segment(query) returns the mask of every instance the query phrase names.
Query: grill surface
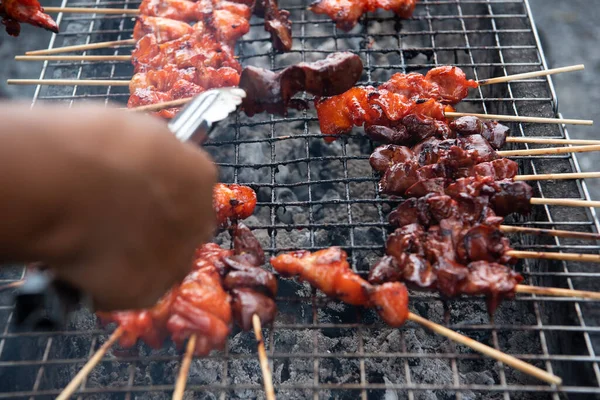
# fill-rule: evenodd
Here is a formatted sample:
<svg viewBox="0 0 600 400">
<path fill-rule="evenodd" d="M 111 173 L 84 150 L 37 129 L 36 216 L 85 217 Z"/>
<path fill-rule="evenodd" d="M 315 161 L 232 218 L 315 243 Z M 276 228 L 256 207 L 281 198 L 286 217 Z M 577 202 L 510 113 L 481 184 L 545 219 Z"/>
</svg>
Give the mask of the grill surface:
<svg viewBox="0 0 600 400">
<path fill-rule="evenodd" d="M 373 313 L 330 301 L 304 285 L 281 279 L 278 301 L 279 317 L 266 336 L 267 351 L 273 362 L 274 381 L 279 398 L 468 399 L 544 399 L 600 397 L 600 370 L 596 353 L 600 348 L 600 314 L 593 302 L 525 295 L 504 303 L 490 322 L 483 299 L 461 298 L 444 304 L 436 294 L 412 292 L 412 311 L 562 376 L 566 385 L 559 391 L 409 323 L 402 329 L 387 329 Z M 260 115 L 250 119 L 240 113 L 216 131 L 207 147 L 221 166 L 221 181 L 250 184 L 260 196 L 256 214 L 247 221 L 269 254 L 298 248 L 313 250 L 336 244 L 349 251 L 352 267 L 363 274 L 382 252 L 387 232 L 386 214 L 394 203 L 380 196 L 367 158 L 374 145 L 357 131 L 329 146 L 322 140 L 314 111 L 292 112 L 288 118 Z M 309 2 L 281 1 L 293 13 L 294 50 L 287 54 L 274 54 L 261 20 L 253 20 L 252 30 L 237 47 L 243 64 L 278 69 L 295 62 L 317 60 L 336 50 L 358 51 L 366 65 L 361 83 L 378 84 L 397 71 L 424 71 L 442 63 L 461 66 L 471 78 L 479 79 L 546 68 L 544 58 L 526 0 L 421 0 L 412 19 L 401 21 L 386 13 L 370 14 L 349 34 L 337 30 L 332 22 L 305 10 Z M 54 398 L 107 336 L 87 311 L 79 311 L 67 331 L 55 333 L 14 332 L 10 324 L 13 306 L 9 291 L 0 293 L 0 398 Z M 89 377 L 81 393 L 81 398 L 170 398 L 181 355 L 171 346 L 155 352 L 142 345 L 133 350 L 113 350 Z M 231 335 L 226 351 L 193 362 L 187 387 L 200 399 L 264 397 L 253 335 L 236 331 Z M 460 111 L 556 117 L 557 101 L 549 78 L 479 88 L 458 106 Z M 71 14 L 58 17 L 62 32 L 51 39 L 50 47 L 130 38 L 133 25 L 132 18 Z M 593 290 L 599 288 L 600 276 L 595 265 L 527 260 L 517 265 L 529 284 Z M 536 206 L 532 216 L 508 222 L 520 225 L 584 231 L 599 230 L 594 210 Z M 133 68 L 127 63 L 63 63 L 44 63 L 41 78 L 130 79 Z M 90 100 L 127 102 L 127 87 L 37 87 L 34 102 L 59 101 L 68 106 Z M 515 248 L 597 253 L 597 243 L 516 235 L 511 238 Z M 578 171 L 577 159 L 567 156 L 519 158 L 522 174 Z M 559 181 L 533 185 L 539 196 L 587 198 L 587 189 L 582 181 Z M 569 137 L 567 131 L 555 126 L 513 124 L 513 136 Z M 138 3 L 126 1 L 64 2 L 63 6 L 96 6 L 137 8 Z M 0 285 L 23 277 L 22 266 L 0 270 Z M 129 54 L 130 48 L 95 50 L 83 54 Z M 227 244 L 224 234 L 216 241 Z"/>
</svg>

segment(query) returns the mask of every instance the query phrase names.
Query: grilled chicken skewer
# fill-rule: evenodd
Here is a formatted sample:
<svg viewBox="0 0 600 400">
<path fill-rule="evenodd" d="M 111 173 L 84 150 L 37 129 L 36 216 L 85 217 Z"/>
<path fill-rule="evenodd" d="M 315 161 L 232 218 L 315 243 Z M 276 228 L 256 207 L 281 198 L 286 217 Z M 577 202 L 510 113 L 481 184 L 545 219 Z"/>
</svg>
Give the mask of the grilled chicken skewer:
<svg viewBox="0 0 600 400">
<path fill-rule="evenodd" d="M 322 291 L 329 296 L 349 304 L 374 308 L 383 320 L 392 327 L 400 327 L 408 320 L 412 321 L 506 364 L 525 373 L 552 384 L 561 385 L 562 379 L 522 361 L 473 340 L 409 312 L 408 307 L 408 293 L 404 285 L 397 282 L 380 285 L 371 285 L 351 270 L 347 261 L 346 253 L 338 247 L 333 247 L 312 253 L 303 251 L 281 254 L 271 259 L 271 264 L 282 276 L 295 277 L 302 281 L 306 281 L 312 286 Z"/>
</svg>

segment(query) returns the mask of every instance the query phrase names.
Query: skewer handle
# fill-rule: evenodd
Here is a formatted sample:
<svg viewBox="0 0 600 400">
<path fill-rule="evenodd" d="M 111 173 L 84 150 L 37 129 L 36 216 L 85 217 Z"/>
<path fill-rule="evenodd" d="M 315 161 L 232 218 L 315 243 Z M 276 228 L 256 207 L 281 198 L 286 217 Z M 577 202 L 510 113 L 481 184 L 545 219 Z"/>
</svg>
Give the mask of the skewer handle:
<svg viewBox="0 0 600 400">
<path fill-rule="evenodd" d="M 535 259 L 546 259 L 566 261 L 585 262 L 591 262 L 600 263 L 600 254 L 592 254 L 570 253 L 550 252 L 522 251 L 512 250 L 506 252 L 507 255 L 518 258 Z"/>
<path fill-rule="evenodd" d="M 24 280 L 20 280 L 18 281 L 17 281 L 2 285 L 0 285 L 0 291 L 7 290 L 7 289 L 16 288 L 21 286 L 24 284 Z"/>
<path fill-rule="evenodd" d="M 190 337 L 186 346 L 186 350 L 177 379 L 174 392 L 172 398 L 174 400 L 182 400 L 184 394 L 187 381 L 192 358 L 196 345 L 197 337 L 195 334 Z"/>
<path fill-rule="evenodd" d="M 135 45 L 136 43 L 135 39 L 127 39 L 123 40 L 110 41 L 77 45 L 68 46 L 56 48 L 39 50 L 25 52 L 26 55 L 45 55 L 62 53 L 66 52 L 70 52 L 90 50 L 104 48 L 115 47 L 129 45 Z"/>
<path fill-rule="evenodd" d="M 98 61 L 129 61 L 133 58 L 129 55 L 74 55 L 70 56 L 60 55 L 27 55 L 23 56 L 15 56 L 15 61 L 91 61 L 89 62 Z"/>
<path fill-rule="evenodd" d="M 455 117 L 472 116 L 484 119 L 502 121 L 532 123 L 566 124 L 579 125 L 593 125 L 593 121 L 591 120 L 568 119 L 535 117 L 518 116 L 508 115 L 486 114 L 451 112 L 445 112 L 445 116 L 455 118 Z"/>
<path fill-rule="evenodd" d="M 275 393 L 272 380 L 272 376 L 268 361 L 263 338 L 260 318 L 256 313 L 252 317 L 253 328 L 254 332 L 258 345 L 258 350 L 259 360 L 262 372 L 264 384 L 265 394 L 267 400 L 275 400 Z"/>
<path fill-rule="evenodd" d="M 109 338 L 96 352 L 65 388 L 55 400 L 66 400 L 70 398 L 93 369 L 102 359 L 105 354 L 120 337 L 123 333 L 123 329 L 119 326 Z"/>
<path fill-rule="evenodd" d="M 543 295 L 551 296 L 564 297 L 570 297 L 590 299 L 600 300 L 600 293 L 598 292 L 575 290 L 560 288 L 554 288 L 540 287 L 525 285 L 517 285 L 516 289 L 517 293 L 523 293 Z"/>
<path fill-rule="evenodd" d="M 550 69 L 546 70 L 523 73 L 481 80 L 477 82 L 480 86 L 500 83 L 507 82 L 515 80 L 519 80 L 532 78 L 550 75 L 567 72 L 582 70 L 586 67 L 582 64 L 570 66 Z"/>
<path fill-rule="evenodd" d="M 595 201 L 575 199 L 561 198 L 532 198 L 529 202 L 533 205 L 554 205 L 558 206 L 579 207 L 589 207 L 600 208 L 600 201 Z"/>
<path fill-rule="evenodd" d="M 600 140 L 592 140 L 570 139 L 551 138 L 531 137 L 510 137 L 510 136 L 506 138 L 506 142 L 511 143 L 526 143 L 549 144 L 572 145 L 600 145 Z"/>
<path fill-rule="evenodd" d="M 49 13 L 67 13 L 90 14 L 96 14 L 133 15 L 139 15 L 139 9 L 110 8 L 97 8 L 89 7 L 91 8 L 81 7 L 44 7 L 44 12 Z"/>
<path fill-rule="evenodd" d="M 511 367 L 551 384 L 562 385 L 562 379 L 541 369 L 486 345 L 461 334 L 410 312 L 408 319 L 421 325 L 437 333 L 490 357 L 499 361 Z"/>
<path fill-rule="evenodd" d="M 600 178 L 600 172 L 590 172 L 586 173 L 562 173 L 550 174 L 528 175 L 518 175 L 514 177 L 514 181 L 521 181 L 544 180 L 556 180 L 577 179 L 581 179 Z"/>
<path fill-rule="evenodd" d="M 502 232 L 509 233 L 518 233 L 538 235 L 546 235 L 558 237 L 571 238 L 591 240 L 600 240 L 600 234 L 594 233 L 571 231 L 566 230 L 546 229 L 540 228 L 522 227 L 506 225 L 501 225 L 500 228 Z"/>
<path fill-rule="evenodd" d="M 553 154 L 578 153 L 583 152 L 600 151 L 600 145 L 588 145 L 586 146 L 558 147 L 518 150 L 498 151 L 497 154 L 503 157 L 516 156 L 548 155 Z"/>
<path fill-rule="evenodd" d="M 6 83 L 16 85 L 45 85 L 68 86 L 84 86 L 82 85 L 91 86 L 129 86 L 130 80 L 89 80 L 67 79 L 8 79 Z"/>
</svg>

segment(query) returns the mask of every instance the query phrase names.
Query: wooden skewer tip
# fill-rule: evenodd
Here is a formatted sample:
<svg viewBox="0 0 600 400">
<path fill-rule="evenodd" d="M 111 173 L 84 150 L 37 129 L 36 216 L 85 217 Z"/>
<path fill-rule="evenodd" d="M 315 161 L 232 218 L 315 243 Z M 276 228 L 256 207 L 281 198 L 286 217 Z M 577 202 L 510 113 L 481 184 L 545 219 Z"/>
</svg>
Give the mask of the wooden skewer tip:
<svg viewBox="0 0 600 400">
<path fill-rule="evenodd" d="M 558 385 L 562 384 L 561 378 L 512 356 L 495 349 L 452 330 L 421 317 L 413 313 L 409 313 L 408 319 L 421 325 L 449 339 L 468 347 L 529 375 L 551 384 Z"/>
<path fill-rule="evenodd" d="M 194 333 L 189 339 L 187 344 L 185 353 L 176 382 L 175 389 L 172 398 L 174 400 L 182 400 L 183 398 L 191 364 L 196 345 L 197 337 Z"/>
<path fill-rule="evenodd" d="M 544 287 L 540 287 L 525 285 L 517 285 L 516 289 L 517 293 L 522 293 L 542 295 L 558 297 L 563 297 L 578 298 L 600 300 L 600 292 L 585 291 L 560 288 Z"/>
<path fill-rule="evenodd" d="M 66 400 L 70 398 L 93 369 L 102 359 L 106 353 L 125 331 L 120 327 L 118 327 L 109 338 L 94 354 L 56 399 L 57 400 Z"/>
<path fill-rule="evenodd" d="M 260 318 L 256 313 L 252 317 L 253 328 L 255 336 L 257 341 L 258 349 L 258 354 L 260 366 L 262 371 L 265 394 L 267 400 L 275 400 L 275 393 L 273 385 L 271 370 L 269 365 L 263 338 Z"/>
</svg>

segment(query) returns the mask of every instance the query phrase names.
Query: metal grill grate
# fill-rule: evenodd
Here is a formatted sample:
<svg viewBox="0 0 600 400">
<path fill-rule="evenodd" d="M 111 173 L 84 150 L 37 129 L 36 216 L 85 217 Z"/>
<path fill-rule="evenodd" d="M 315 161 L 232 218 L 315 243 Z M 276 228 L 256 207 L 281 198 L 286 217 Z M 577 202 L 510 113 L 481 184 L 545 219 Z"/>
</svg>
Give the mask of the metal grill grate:
<svg viewBox="0 0 600 400">
<path fill-rule="evenodd" d="M 414 292 L 410 298 L 413 311 L 564 377 L 565 385 L 560 392 L 409 323 L 402 329 L 389 329 L 371 312 L 333 303 L 303 284 L 280 280 L 279 317 L 265 339 L 273 366 L 274 384 L 280 398 L 395 399 L 532 399 L 587 398 L 600 396 L 600 356 L 600 317 L 593 302 L 523 295 L 504 303 L 490 323 L 483 299 L 463 298 L 444 304 L 437 295 Z M 221 126 L 207 146 L 221 167 L 221 181 L 249 184 L 260 196 L 256 214 L 247 221 L 269 254 L 299 248 L 312 250 L 338 244 L 348 250 L 353 268 L 364 274 L 382 251 L 387 232 L 386 215 L 393 203 L 380 196 L 367 158 L 374 146 L 359 131 L 331 145 L 323 143 L 314 111 L 292 112 L 289 118 L 236 115 L 229 126 Z M 527 0 L 421 0 L 412 19 L 401 21 L 386 13 L 368 14 L 351 33 L 339 32 L 331 21 L 306 11 L 308 0 L 280 2 L 293 13 L 294 51 L 275 55 L 260 20 L 253 21 L 252 30 L 237 47 L 242 63 L 278 69 L 294 62 L 317 60 L 336 50 L 358 51 L 366 67 L 361 83 L 378 84 L 397 71 L 422 71 L 445 63 L 462 67 L 471 78 L 478 79 L 546 68 Z M 16 333 L 10 326 L 12 307 L 10 293 L 0 293 L 0 398 L 54 398 L 106 338 L 106 332 L 96 328 L 94 317 L 84 310 L 77 313 L 68 331 L 55 333 Z M 156 352 L 141 346 L 133 351 L 114 351 L 90 374 L 80 398 L 169 398 L 181 358 L 172 346 Z M 194 399 L 263 397 L 254 339 L 249 333 L 233 332 L 225 352 L 193 362 L 187 389 L 195 391 Z M 479 88 L 460 104 L 459 110 L 550 117 L 556 116 L 557 101 L 550 79 L 538 79 Z M 59 16 L 61 33 L 52 37 L 50 47 L 130 38 L 133 25 L 132 18 L 72 14 Z M 598 288 L 600 275 L 593 265 L 528 260 L 517 265 L 530 284 L 585 289 Z M 594 210 L 538 206 L 529 218 L 508 221 L 520 225 L 598 232 L 599 228 Z M 130 79 L 133 68 L 127 63 L 45 62 L 41 78 L 67 78 Z M 129 96 L 126 87 L 45 87 L 37 87 L 33 102 L 58 101 L 70 104 L 91 100 L 125 102 Z M 514 235 L 514 248 L 598 252 L 597 243 Z M 577 159 L 568 156 L 520 157 L 521 173 L 542 173 L 578 171 Z M 587 198 L 587 189 L 582 181 L 557 181 L 534 185 L 540 196 Z M 513 136 L 569 137 L 561 127 L 513 124 Z M 125 1 L 64 2 L 63 6 L 96 6 L 137 8 L 138 2 Z M 0 271 L 0 284 L 21 278 L 24 270 L 17 266 Z M 130 48 L 94 50 L 83 54 L 129 54 Z"/>
</svg>

